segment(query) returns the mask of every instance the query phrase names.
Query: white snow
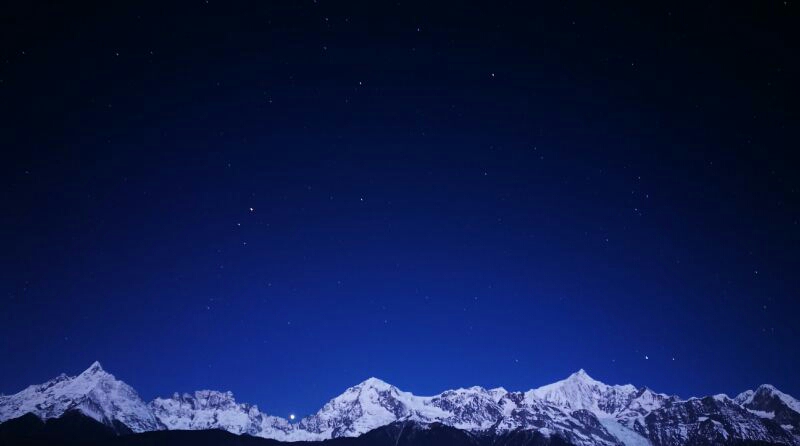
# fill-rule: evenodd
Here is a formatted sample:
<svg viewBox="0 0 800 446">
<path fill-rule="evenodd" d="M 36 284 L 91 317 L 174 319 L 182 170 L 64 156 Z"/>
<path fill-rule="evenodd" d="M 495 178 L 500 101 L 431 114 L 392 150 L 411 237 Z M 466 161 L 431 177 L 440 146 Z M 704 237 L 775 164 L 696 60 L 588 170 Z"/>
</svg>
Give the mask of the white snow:
<svg viewBox="0 0 800 446">
<path fill-rule="evenodd" d="M 749 412 L 761 418 L 769 419 L 773 419 L 775 417 L 775 413 L 773 412 L 760 411 L 758 410 L 747 409 Z"/>
<path fill-rule="evenodd" d="M 590 377 L 584 370 L 580 369 L 579 371 L 560 381 L 526 392 L 526 399 L 538 399 L 571 410 L 586 409 L 600 417 L 612 416 L 624 407 L 628 400 L 638 390 L 632 385 L 607 385 Z"/>
<path fill-rule="evenodd" d="M 751 401 L 754 394 L 754 390 L 745 390 L 747 391 L 741 393 L 734 398 L 734 401 L 738 404 L 743 405 Z"/>
<path fill-rule="evenodd" d="M 231 392 L 204 390 L 155 399 L 147 406 L 131 387 L 104 371 L 97 362 L 77 377 L 60 376 L 41 385 L 29 387 L 14 395 L 0 397 L 0 422 L 32 412 L 42 418 L 59 417 L 67 410 L 76 409 L 93 418 L 105 423 L 118 420 L 137 432 L 161 429 L 223 429 L 236 434 L 245 434 L 284 441 L 305 441 L 357 436 L 371 430 L 397 421 L 408 420 L 426 424 L 438 422 L 468 431 L 531 429 L 546 435 L 562 434 L 577 446 L 615 446 L 602 430 L 582 423 L 586 414 L 578 415 L 575 411 L 583 409 L 593 413 L 607 432 L 627 446 L 651 446 L 649 440 L 632 428 L 644 426 L 644 416 L 680 399 L 630 385 L 608 385 L 593 379 L 583 369 L 560 381 L 524 392 L 510 392 L 503 388 L 486 389 L 478 386 L 449 390 L 433 396 L 419 396 L 401 390 L 377 378 L 369 378 L 326 403 L 317 413 L 292 423 L 283 418 L 265 414 L 255 405 L 237 402 Z M 752 400 L 754 392 L 748 390 L 732 400 L 722 394 L 712 396 L 722 405 L 743 404 Z M 792 409 L 800 411 L 800 402 L 770 386 L 761 386 L 758 391 L 767 391 L 777 396 Z M 688 425 L 675 427 L 675 432 L 684 439 L 688 434 Z M 727 439 L 730 434 L 716 421 L 714 427 Z M 761 418 L 772 418 L 775 414 L 750 410 Z M 699 421 L 708 421 L 704 415 Z"/>
<path fill-rule="evenodd" d="M 752 404 L 756 395 L 763 394 L 775 396 L 779 399 L 790 409 L 796 412 L 800 413 L 800 401 L 769 384 L 762 384 L 756 391 L 750 390 L 743 392 L 736 397 L 735 400 L 739 405 L 746 406 Z"/>
<path fill-rule="evenodd" d="M 610 433 L 627 446 L 651 446 L 650 441 L 635 431 L 624 426 L 614 419 L 608 418 L 599 418 L 600 422 L 606 429 Z"/>
<path fill-rule="evenodd" d="M 725 439 L 729 439 L 729 434 L 721 423 L 715 420 L 711 420 L 714 426 L 715 430 L 721 434 Z"/>
<path fill-rule="evenodd" d="M 711 397 L 717 401 L 723 401 L 731 399 L 725 394 L 723 393 L 719 394 L 716 394 Z"/>
<path fill-rule="evenodd" d="M 800 413 L 800 401 L 789 395 L 782 392 L 773 386 L 766 384 L 759 387 L 769 390 L 791 409 L 796 412 Z"/>
<path fill-rule="evenodd" d="M 18 393 L 4 398 L 0 407 L 0 422 L 29 413 L 33 413 L 43 419 L 60 417 L 68 410 L 78 410 L 84 414 L 108 425 L 114 420 L 120 421 L 135 432 L 139 432 L 158 429 L 158 425 L 152 413 L 133 388 L 103 370 L 99 362 L 95 362 L 86 370 L 76 377 L 62 375 L 41 385 L 32 385 Z"/>
</svg>

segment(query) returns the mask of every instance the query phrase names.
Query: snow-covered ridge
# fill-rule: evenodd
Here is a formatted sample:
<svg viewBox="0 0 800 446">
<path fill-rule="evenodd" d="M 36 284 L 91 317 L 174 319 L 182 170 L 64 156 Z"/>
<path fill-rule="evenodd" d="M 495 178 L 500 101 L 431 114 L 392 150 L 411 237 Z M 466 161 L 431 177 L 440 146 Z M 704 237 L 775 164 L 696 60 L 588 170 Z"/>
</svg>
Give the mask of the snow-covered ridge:
<svg viewBox="0 0 800 446">
<path fill-rule="evenodd" d="M 794 411 L 800 413 L 800 401 L 789 395 L 782 392 L 770 384 L 765 384 L 760 386 L 756 391 L 748 390 L 738 395 L 735 399 L 736 401 L 745 406 L 751 404 L 760 396 L 771 396 L 780 400 L 784 404 Z"/>
<path fill-rule="evenodd" d="M 99 362 L 95 362 L 82 373 L 74 377 L 63 374 L 42 384 L 30 386 L 14 395 L 5 396 L 0 399 L 0 422 L 32 413 L 43 419 L 59 417 L 69 410 L 77 410 L 94 419 L 107 424 L 112 424 L 115 420 L 120 422 L 135 432 L 155 430 L 159 428 L 157 421 L 147 404 L 141 400 L 135 390 L 109 373 L 105 372 Z"/>
<path fill-rule="evenodd" d="M 638 389 L 632 385 L 607 385 L 590 377 L 584 370 L 580 369 L 579 371 L 560 381 L 531 390 L 527 394 L 531 398 L 537 398 L 555 405 L 573 410 L 585 409 L 599 416 L 612 416 L 624 408 Z"/>
<path fill-rule="evenodd" d="M 29 387 L 14 395 L 0 397 L 0 422 L 31 412 L 42 418 L 58 417 L 68 410 L 77 410 L 110 426 L 119 422 L 135 432 L 165 429 L 223 429 L 236 434 L 245 434 L 284 441 L 321 440 L 339 437 L 353 437 L 398 421 L 412 421 L 423 424 L 436 422 L 477 433 L 494 434 L 520 429 L 537 431 L 546 435 L 558 435 L 576 446 L 649 446 L 654 438 L 660 446 L 679 446 L 698 436 L 711 439 L 756 440 L 800 446 L 800 402 L 767 384 L 731 399 L 722 395 L 685 400 L 630 385 L 608 385 L 592 378 L 582 369 L 560 381 L 524 392 L 510 392 L 502 388 L 486 389 L 478 386 L 445 391 L 435 396 L 418 396 L 375 378 L 369 378 L 329 401 L 316 413 L 296 422 L 265 414 L 255 405 L 237 402 L 231 392 L 204 390 L 158 398 L 146 405 L 132 388 L 103 370 L 99 363 L 95 363 L 77 377 L 61 375 L 43 384 Z"/>
</svg>

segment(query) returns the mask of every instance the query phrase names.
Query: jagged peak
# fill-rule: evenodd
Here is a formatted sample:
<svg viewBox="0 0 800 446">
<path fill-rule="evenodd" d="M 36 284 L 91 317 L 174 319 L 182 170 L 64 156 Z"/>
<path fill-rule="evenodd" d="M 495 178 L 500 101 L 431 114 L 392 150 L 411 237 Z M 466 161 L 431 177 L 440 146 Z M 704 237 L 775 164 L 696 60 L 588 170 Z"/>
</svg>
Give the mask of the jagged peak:
<svg viewBox="0 0 800 446">
<path fill-rule="evenodd" d="M 770 384 L 763 384 L 758 387 L 754 393 L 750 396 L 749 400 L 752 400 L 756 395 L 765 393 L 778 398 L 787 406 L 794 411 L 800 413 L 800 402 L 792 396 L 781 391 L 774 386 Z"/>
<path fill-rule="evenodd" d="M 787 394 L 786 394 L 773 385 L 769 384 L 762 384 L 755 389 L 755 391 L 749 391 L 751 399 L 757 395 L 764 395 L 764 394 L 777 396 L 783 400 L 785 397 L 794 400 L 794 398 Z"/>
<path fill-rule="evenodd" d="M 536 389 L 533 389 L 533 393 L 538 395 L 543 393 L 561 388 L 565 386 L 572 386 L 576 384 L 596 385 L 601 386 L 607 386 L 606 384 L 594 379 L 582 368 L 571 374 L 566 378 L 552 383 L 544 385 Z"/>
<path fill-rule="evenodd" d="M 235 397 L 232 391 L 221 391 L 206 389 L 200 389 L 190 393 L 188 392 L 181 393 L 177 392 L 172 393 L 171 399 L 176 400 L 206 400 L 215 398 L 228 401 L 235 402 Z M 164 398 L 156 398 L 156 400 L 161 400 Z"/>
<path fill-rule="evenodd" d="M 99 361 L 94 361 L 85 371 L 80 374 L 83 375 L 91 375 L 100 373 L 104 373 L 105 371 Z"/>
<path fill-rule="evenodd" d="M 0 408 L 0 420 L 17 417 L 26 413 L 32 413 L 42 419 L 57 418 L 71 411 L 77 411 L 102 423 L 120 422 L 135 432 L 156 429 L 158 426 L 152 414 L 133 388 L 106 372 L 98 361 L 94 361 L 90 366 L 77 376 L 71 377 L 63 374 L 43 384 L 29 387 L 14 395 L 10 405 Z"/>
<path fill-rule="evenodd" d="M 194 397 L 202 397 L 206 398 L 209 397 L 219 397 L 234 400 L 234 396 L 233 392 L 229 390 L 227 391 L 221 391 L 206 389 L 202 389 L 194 392 Z"/>
<path fill-rule="evenodd" d="M 69 377 L 66 373 L 62 373 L 57 376 L 41 384 L 30 385 L 27 389 L 35 389 L 38 391 L 42 391 L 62 382 L 67 381 L 74 379 L 74 377 L 70 376 Z"/>
<path fill-rule="evenodd" d="M 236 433 L 247 433 L 292 441 L 325 439 L 343 435 L 358 435 L 382 424 L 402 420 L 451 423 L 455 426 L 485 429 L 499 417 L 508 417 L 517 409 L 544 416 L 567 416 L 577 410 L 587 410 L 602 419 L 619 416 L 637 417 L 664 406 L 663 398 L 679 398 L 658 393 L 646 387 L 636 388 L 631 385 L 608 385 L 594 379 L 582 368 L 560 381 L 526 392 L 509 392 L 501 387 L 489 389 L 479 386 L 448 390 L 435 396 L 414 396 L 376 377 L 369 377 L 328 402 L 318 413 L 295 422 L 261 413 L 256 405 L 236 402 L 232 391 L 197 390 L 191 393 L 173 394 L 172 400 L 159 398 L 144 406 L 134 390 L 108 373 L 96 361 L 76 378 L 62 376 L 70 380 L 54 389 L 72 398 L 88 391 L 103 413 L 88 412 L 89 416 L 118 420 L 140 431 L 159 428 L 156 420 L 160 420 L 167 429 L 224 428 Z M 768 383 L 736 397 L 737 402 L 755 396 L 770 406 L 778 397 L 790 408 L 800 412 L 800 403 Z M 732 403 L 726 395 L 720 394 L 706 397 L 720 405 Z M 118 401 L 123 403 L 121 407 L 134 408 L 132 412 L 117 413 Z M 29 406 L 50 408 L 50 404 L 40 404 L 41 397 Z M 114 399 L 113 404 L 106 404 L 106 392 Z M 50 398 L 67 406 L 72 401 Z M 54 416 L 40 409 L 39 416 Z M 18 414 L 15 408 L 8 411 L 9 416 Z M 171 423 L 164 421 L 165 417 L 173 417 Z M 753 413 L 763 409 L 754 406 Z"/>
<path fill-rule="evenodd" d="M 579 370 L 571 374 L 567 379 L 594 382 L 599 382 L 594 379 L 582 368 L 579 369 Z"/>
<path fill-rule="evenodd" d="M 755 388 L 755 390 L 751 389 L 746 390 L 738 394 L 733 400 L 740 404 L 745 404 L 751 402 L 754 396 L 758 394 L 759 395 L 767 394 L 770 395 L 777 395 L 779 396 L 784 395 L 788 397 L 793 399 L 794 398 L 784 393 L 778 389 L 774 385 L 768 384 L 762 384 Z"/>
<path fill-rule="evenodd" d="M 525 399 L 529 401 L 541 400 L 574 410 L 579 409 L 586 409 L 596 414 L 610 414 L 622 409 L 627 402 L 635 395 L 638 389 L 632 385 L 609 385 L 590 377 L 584 369 L 579 369 L 578 371 L 559 381 L 525 392 Z"/>
<path fill-rule="evenodd" d="M 676 401 L 681 399 L 677 396 L 664 393 L 658 392 L 646 386 L 637 389 L 635 395 L 636 398 L 646 397 L 655 398 L 659 398 L 676 400 Z"/>
<path fill-rule="evenodd" d="M 223 408 L 239 406 L 249 408 L 255 405 L 237 403 L 232 391 L 220 391 L 203 389 L 197 390 L 191 393 L 185 393 L 181 394 L 176 392 L 172 396 L 171 400 L 180 403 L 189 403 L 199 408 Z M 156 398 L 151 404 L 161 405 L 168 403 L 169 399 Z"/>
<path fill-rule="evenodd" d="M 453 389 L 448 390 L 444 392 L 442 392 L 443 394 L 448 393 L 456 393 L 460 394 L 469 393 L 487 393 L 487 391 L 484 387 L 475 385 L 477 386 L 465 387 L 461 387 Z"/>
</svg>

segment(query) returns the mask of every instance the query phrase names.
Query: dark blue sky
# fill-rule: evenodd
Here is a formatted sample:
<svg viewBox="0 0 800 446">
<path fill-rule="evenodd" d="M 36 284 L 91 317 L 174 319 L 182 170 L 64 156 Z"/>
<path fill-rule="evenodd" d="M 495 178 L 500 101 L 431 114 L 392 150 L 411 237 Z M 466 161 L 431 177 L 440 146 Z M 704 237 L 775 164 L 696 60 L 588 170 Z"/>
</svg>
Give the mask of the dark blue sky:
<svg viewBox="0 0 800 446">
<path fill-rule="evenodd" d="M 161 5 L 55 4 L 33 2 L 4 11 L 0 25 L 0 139 L 3 148 L 0 391 L 8 394 L 63 372 L 77 373 L 96 360 L 148 398 L 204 388 L 226 390 L 272 414 L 309 413 L 349 386 L 373 375 L 420 395 L 471 384 L 524 390 L 559 379 L 580 368 L 608 383 L 632 383 L 683 396 L 747 390 L 765 381 L 799 397 L 800 207 L 797 160 L 798 58 L 789 43 L 799 14 L 793 2 L 630 4 L 491 2 L 431 6 L 428 2 L 260 2 L 231 5 L 212 0 Z"/>
</svg>

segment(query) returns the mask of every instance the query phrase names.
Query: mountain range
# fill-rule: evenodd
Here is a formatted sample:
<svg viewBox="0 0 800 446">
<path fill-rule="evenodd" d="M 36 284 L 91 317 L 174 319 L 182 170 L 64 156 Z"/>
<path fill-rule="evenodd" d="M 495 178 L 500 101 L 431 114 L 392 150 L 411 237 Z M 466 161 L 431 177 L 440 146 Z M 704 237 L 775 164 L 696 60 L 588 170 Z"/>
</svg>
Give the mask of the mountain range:
<svg viewBox="0 0 800 446">
<path fill-rule="evenodd" d="M 74 378 L 63 374 L 42 384 L 30 386 L 15 394 L 0 396 L 0 423 L 33 423 L 31 416 L 47 422 L 77 415 L 96 421 L 118 434 L 138 434 L 165 431 L 202 431 L 221 430 L 248 438 L 257 437 L 285 442 L 298 441 L 310 442 L 378 435 L 397 435 L 395 444 L 411 435 L 415 438 L 458 438 L 464 444 L 498 444 L 497 439 L 504 439 L 501 444 L 567 444 L 575 446 L 658 446 L 736 444 L 778 444 L 800 446 L 800 402 L 770 385 L 764 385 L 731 398 L 723 395 L 684 399 L 631 385 L 608 385 L 592 378 L 582 369 L 563 380 L 524 392 L 474 387 L 449 390 L 433 396 L 416 396 L 376 378 L 370 378 L 350 388 L 328 402 L 316 413 L 296 422 L 261 412 L 256 405 L 237 402 L 231 392 L 202 390 L 144 402 L 133 388 L 107 372 L 96 362 Z"/>
</svg>

